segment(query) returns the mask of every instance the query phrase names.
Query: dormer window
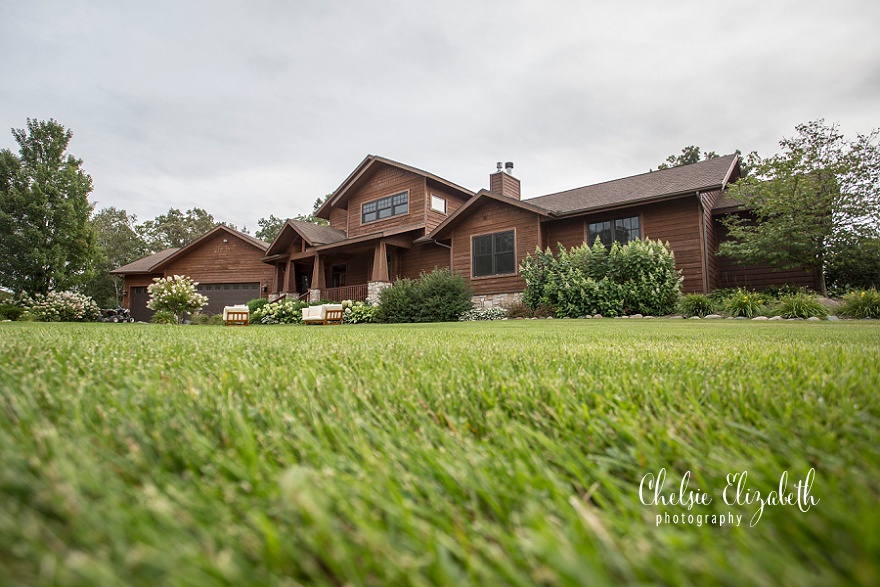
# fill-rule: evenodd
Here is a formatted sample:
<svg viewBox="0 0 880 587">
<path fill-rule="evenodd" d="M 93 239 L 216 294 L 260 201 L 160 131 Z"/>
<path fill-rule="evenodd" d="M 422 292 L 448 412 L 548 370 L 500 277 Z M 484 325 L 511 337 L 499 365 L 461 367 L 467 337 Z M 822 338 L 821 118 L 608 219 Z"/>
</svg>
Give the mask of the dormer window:
<svg viewBox="0 0 880 587">
<path fill-rule="evenodd" d="M 397 194 L 366 203 L 362 205 L 362 224 L 364 224 L 408 213 L 408 191 Z"/>
</svg>

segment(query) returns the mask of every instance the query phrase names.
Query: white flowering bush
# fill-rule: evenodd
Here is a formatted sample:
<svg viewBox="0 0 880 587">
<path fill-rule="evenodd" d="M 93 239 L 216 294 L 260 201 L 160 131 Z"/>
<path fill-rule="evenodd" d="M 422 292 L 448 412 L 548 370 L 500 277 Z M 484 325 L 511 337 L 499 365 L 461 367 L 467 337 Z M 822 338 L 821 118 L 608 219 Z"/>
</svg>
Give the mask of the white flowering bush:
<svg viewBox="0 0 880 587">
<path fill-rule="evenodd" d="M 495 308 L 479 309 L 474 309 L 466 312 L 460 315 L 459 321 L 476 321 L 499 320 L 506 319 L 508 312 L 505 308 L 496 307 Z"/>
<path fill-rule="evenodd" d="M 298 300 L 286 299 L 277 302 L 267 303 L 256 309 L 252 314 L 252 322 L 257 322 L 261 324 L 285 324 L 302 323 L 302 308 L 309 305 L 307 302 Z"/>
<path fill-rule="evenodd" d="M 369 323 L 373 323 L 377 322 L 378 307 L 372 305 L 368 302 L 345 300 L 342 302 L 343 308 L 343 322 L 347 324 Z"/>
<path fill-rule="evenodd" d="M 186 276 L 176 275 L 164 278 L 153 278 L 154 283 L 147 287 L 150 297 L 146 307 L 157 311 L 166 310 L 176 315 L 178 325 L 183 323 L 186 314 L 198 311 L 208 303 L 208 298 L 197 292 L 196 287 L 198 283 Z"/>
<path fill-rule="evenodd" d="M 91 297 L 76 293 L 66 292 L 51 292 L 47 295 L 37 294 L 32 297 L 23 297 L 17 300 L 17 304 L 24 308 L 22 319 L 43 322 L 76 322 L 95 321 L 100 315 L 100 309 Z"/>
</svg>

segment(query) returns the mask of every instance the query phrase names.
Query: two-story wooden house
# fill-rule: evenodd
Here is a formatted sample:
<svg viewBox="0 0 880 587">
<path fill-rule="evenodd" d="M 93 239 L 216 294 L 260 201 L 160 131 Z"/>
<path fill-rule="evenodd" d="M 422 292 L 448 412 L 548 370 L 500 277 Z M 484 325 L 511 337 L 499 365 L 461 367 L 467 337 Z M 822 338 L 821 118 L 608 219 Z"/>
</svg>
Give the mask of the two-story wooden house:
<svg viewBox="0 0 880 587">
<path fill-rule="evenodd" d="M 512 174 L 512 163 L 489 176 L 489 188 L 475 193 L 424 171 L 382 157 L 368 156 L 315 213 L 330 222 L 328 228 L 291 220 L 270 246 L 264 261 L 275 266 L 275 293 L 320 299 L 377 299 L 378 292 L 398 277 L 413 278 L 436 267 L 453 269 L 468 278 L 476 294 L 475 301 L 483 307 L 507 305 L 518 299 L 525 286 L 518 269 L 524 257 L 538 247 L 575 246 L 598 239 L 609 247 L 614 240 L 623 243 L 639 237 L 669 242 L 684 278 L 685 292 L 709 292 L 719 287 L 765 287 L 776 282 L 817 287 L 816 275 L 802 271 L 777 272 L 765 266 L 742 267 L 716 255 L 717 245 L 726 234 L 719 217 L 738 210 L 738 205 L 722 196 L 728 184 L 739 177 L 739 158 L 734 154 L 698 163 L 652 172 L 529 199 L 521 200 L 520 182 Z"/>
</svg>

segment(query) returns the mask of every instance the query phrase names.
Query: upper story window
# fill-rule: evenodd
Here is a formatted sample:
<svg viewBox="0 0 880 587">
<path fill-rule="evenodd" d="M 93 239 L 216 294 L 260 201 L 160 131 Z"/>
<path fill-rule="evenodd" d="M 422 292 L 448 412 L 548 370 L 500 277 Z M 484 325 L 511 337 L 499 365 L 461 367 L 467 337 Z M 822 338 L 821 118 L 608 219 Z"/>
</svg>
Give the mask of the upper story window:
<svg viewBox="0 0 880 587">
<path fill-rule="evenodd" d="M 447 210 L 446 205 L 446 201 L 444 198 L 431 194 L 431 210 L 444 214 L 446 214 Z"/>
<path fill-rule="evenodd" d="M 388 218 L 394 216 L 408 213 L 408 191 L 397 194 L 366 203 L 362 205 L 362 224 Z"/>
<path fill-rule="evenodd" d="M 641 237 L 639 216 L 632 216 L 634 217 L 623 218 L 615 220 L 588 224 L 588 238 L 587 245 L 592 246 L 595 242 L 597 236 L 605 247 L 611 248 L 613 242 L 617 242 L 623 245 L 631 241 Z"/>
<path fill-rule="evenodd" d="M 515 241 L 515 232 L 511 230 L 492 234 L 472 237 L 472 277 L 512 274 L 516 272 Z"/>
</svg>

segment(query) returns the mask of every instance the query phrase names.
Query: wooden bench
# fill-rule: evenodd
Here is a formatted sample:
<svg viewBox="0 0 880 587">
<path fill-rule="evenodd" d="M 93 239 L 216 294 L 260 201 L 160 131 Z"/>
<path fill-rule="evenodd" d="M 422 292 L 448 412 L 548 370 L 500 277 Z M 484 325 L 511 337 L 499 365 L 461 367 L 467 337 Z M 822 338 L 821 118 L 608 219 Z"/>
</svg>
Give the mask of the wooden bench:
<svg viewBox="0 0 880 587">
<path fill-rule="evenodd" d="M 250 320 L 249 309 L 245 306 L 226 306 L 223 312 L 224 322 L 226 326 L 235 325 L 249 326 Z"/>
</svg>

